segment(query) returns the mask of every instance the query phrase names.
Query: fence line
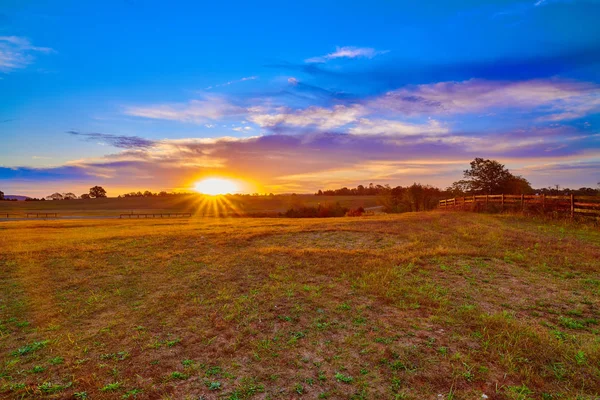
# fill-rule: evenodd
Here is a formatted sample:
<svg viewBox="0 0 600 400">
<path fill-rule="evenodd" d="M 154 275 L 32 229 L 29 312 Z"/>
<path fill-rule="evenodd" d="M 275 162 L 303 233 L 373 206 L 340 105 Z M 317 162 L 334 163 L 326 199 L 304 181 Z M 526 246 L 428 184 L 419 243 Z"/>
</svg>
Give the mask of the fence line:
<svg viewBox="0 0 600 400">
<path fill-rule="evenodd" d="M 193 215 L 190 213 L 134 213 L 128 213 L 124 214 L 120 214 L 119 218 L 130 218 L 128 219 L 136 218 L 138 219 L 142 217 L 145 218 L 179 218 L 190 217 Z"/>
<path fill-rule="evenodd" d="M 18 214 L 4 213 L 2 214 L 0 214 L 0 218 L 4 218 L 8 219 L 11 218 L 17 218 L 22 217 L 22 216 Z"/>
<path fill-rule="evenodd" d="M 51 217 L 56 218 L 58 217 L 58 213 L 48 213 L 32 212 L 28 212 L 30 213 L 26 213 L 26 218 L 47 218 Z"/>
<path fill-rule="evenodd" d="M 600 217 L 600 196 L 588 196 L 562 195 L 548 196 L 544 194 L 540 195 L 515 195 L 499 194 L 497 195 L 476 195 L 440 200 L 439 205 L 439 209 L 475 209 L 482 205 L 487 208 L 491 205 L 500 205 L 502 210 L 509 207 L 514 209 L 519 207 L 523 212 L 527 208 L 540 208 L 543 213 L 550 211 L 554 211 L 568 213 L 572 219 L 577 214 Z"/>
</svg>

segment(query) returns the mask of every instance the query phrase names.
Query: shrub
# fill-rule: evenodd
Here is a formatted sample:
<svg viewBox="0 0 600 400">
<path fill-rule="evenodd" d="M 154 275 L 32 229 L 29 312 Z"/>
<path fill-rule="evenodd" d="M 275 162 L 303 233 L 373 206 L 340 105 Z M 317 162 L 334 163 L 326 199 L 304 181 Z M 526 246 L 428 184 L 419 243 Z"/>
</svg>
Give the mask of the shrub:
<svg viewBox="0 0 600 400">
<path fill-rule="evenodd" d="M 288 209 L 282 216 L 290 218 L 320 218 L 337 217 L 341 217 L 345 216 L 349 209 L 342 207 L 338 202 L 333 205 L 319 205 L 316 207 L 293 207 Z"/>
<path fill-rule="evenodd" d="M 364 208 L 362 207 L 357 207 L 359 208 L 349 210 L 346 215 L 350 217 L 357 217 L 362 216 L 365 212 Z"/>
</svg>

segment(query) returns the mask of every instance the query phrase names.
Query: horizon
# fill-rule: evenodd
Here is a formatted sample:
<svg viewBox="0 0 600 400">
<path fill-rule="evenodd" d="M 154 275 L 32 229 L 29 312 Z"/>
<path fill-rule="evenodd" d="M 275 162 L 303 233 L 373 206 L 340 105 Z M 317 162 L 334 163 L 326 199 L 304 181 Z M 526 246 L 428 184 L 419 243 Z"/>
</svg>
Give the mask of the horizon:
<svg viewBox="0 0 600 400">
<path fill-rule="evenodd" d="M 600 178 L 600 25 L 600 0 L 503 1 L 458 1 L 435 5 L 411 2 L 355 4 L 309 3 L 302 7 L 274 2 L 261 2 L 262 8 L 240 2 L 206 5 L 179 3 L 179 7 L 165 8 L 159 2 L 111 1 L 98 6 L 69 1 L 57 5 L 41 1 L 9 1 L 0 6 L 0 93 L 0 190 L 9 195 L 44 197 L 55 192 L 85 193 L 92 185 L 104 186 L 112 197 L 133 191 L 191 191 L 205 179 L 235 180 L 241 193 L 305 194 L 368 183 L 405 186 L 418 182 L 444 189 L 459 179 L 474 157 L 495 159 L 539 189 L 551 186 L 596 188 Z"/>
</svg>

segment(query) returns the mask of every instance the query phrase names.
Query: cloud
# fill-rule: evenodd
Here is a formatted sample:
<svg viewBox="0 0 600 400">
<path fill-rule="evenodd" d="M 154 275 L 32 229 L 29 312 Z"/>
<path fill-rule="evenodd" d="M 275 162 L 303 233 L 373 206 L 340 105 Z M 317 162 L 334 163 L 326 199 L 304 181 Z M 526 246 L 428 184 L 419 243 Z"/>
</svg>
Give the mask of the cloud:
<svg viewBox="0 0 600 400">
<path fill-rule="evenodd" d="M 146 149 L 155 146 L 156 142 L 151 140 L 134 136 L 127 136 L 98 133 L 84 133 L 76 131 L 68 131 L 69 134 L 76 136 L 83 137 L 88 141 L 97 141 L 108 144 L 114 147 L 129 149 Z"/>
<path fill-rule="evenodd" d="M 432 120 L 418 127 L 407 124 L 396 125 L 392 122 L 375 121 L 373 129 L 384 124 L 395 131 L 356 133 L 339 133 L 313 132 L 298 134 L 275 134 L 245 138 L 196 138 L 139 142 L 140 137 L 132 141 L 113 135 L 96 137 L 87 135 L 91 140 L 110 140 L 121 146 L 121 150 L 98 158 L 72 161 L 66 165 L 49 168 L 0 168 L 0 180 L 4 186 L 33 181 L 41 182 L 49 191 L 55 181 L 68 182 L 73 185 L 101 184 L 115 194 L 132 190 L 186 188 L 202 176 L 227 174 L 245 180 L 260 182 L 267 192 L 296 191 L 300 192 L 315 191 L 323 187 L 356 185 L 360 183 L 373 182 L 407 185 L 415 181 L 443 187 L 460 178 L 462 171 L 475 156 L 500 160 L 511 169 L 515 168 L 538 187 L 552 184 L 591 185 L 600 171 L 597 167 L 600 157 L 600 134 L 591 134 L 565 127 L 513 131 L 491 134 L 444 132 L 444 126 Z M 578 165 L 573 173 L 563 172 L 559 179 L 547 171 L 556 163 Z M 357 125 L 367 130 L 370 122 L 359 120 Z"/>
<path fill-rule="evenodd" d="M 206 87 L 205 90 L 209 90 L 214 88 L 226 86 L 251 80 L 254 80 L 258 79 L 258 76 L 250 76 L 248 77 L 244 77 L 240 79 L 226 82 L 221 84 L 218 84 Z"/>
<path fill-rule="evenodd" d="M 37 53 L 49 54 L 54 52 L 53 48 L 33 46 L 27 38 L 15 36 L 0 36 L 0 72 L 8 73 L 16 69 L 24 68 L 33 62 L 35 58 L 34 54 Z"/>
<path fill-rule="evenodd" d="M 364 118 L 359 120 L 359 123 L 355 126 L 349 129 L 349 133 L 356 135 L 408 136 L 421 135 L 425 136 L 443 134 L 449 133 L 449 129 L 437 120 L 430 120 L 424 124 L 414 124 L 400 121 L 388 120 L 371 120 Z"/>
<path fill-rule="evenodd" d="M 326 130 L 343 126 L 355 122 L 360 116 L 365 115 L 366 111 L 362 106 L 358 105 L 345 106 L 343 105 L 337 105 L 332 108 L 315 107 L 311 107 L 301 110 L 294 111 L 287 109 L 282 109 L 277 113 L 255 113 L 250 115 L 248 119 L 262 127 L 267 127 L 271 128 L 282 125 L 301 127 L 311 126 Z"/>
<path fill-rule="evenodd" d="M 600 111 L 600 84 L 553 79 L 547 80 L 533 80 L 512 82 L 472 79 L 464 82 L 443 82 L 432 84 L 412 86 L 388 92 L 369 101 L 366 106 L 372 108 L 406 115 L 435 114 L 456 114 L 477 113 L 492 109 L 520 109 L 524 111 L 542 113 L 540 120 L 554 121 L 579 118 L 586 115 Z"/>
<path fill-rule="evenodd" d="M 341 58 L 367 58 L 371 59 L 378 55 L 384 54 L 390 52 L 387 50 L 379 51 L 372 48 L 364 48 L 349 46 L 343 47 L 336 47 L 336 51 L 323 56 L 313 57 L 305 60 L 305 62 L 310 63 L 324 63 L 330 60 Z"/>
<path fill-rule="evenodd" d="M 220 119 L 224 117 L 244 114 L 247 110 L 242 107 L 234 105 L 221 97 L 213 96 L 209 96 L 201 100 L 192 100 L 187 103 L 181 104 L 163 104 L 144 106 L 137 106 L 127 107 L 124 112 L 128 115 L 146 118 L 178 121 L 192 123 L 203 123 Z"/>
</svg>

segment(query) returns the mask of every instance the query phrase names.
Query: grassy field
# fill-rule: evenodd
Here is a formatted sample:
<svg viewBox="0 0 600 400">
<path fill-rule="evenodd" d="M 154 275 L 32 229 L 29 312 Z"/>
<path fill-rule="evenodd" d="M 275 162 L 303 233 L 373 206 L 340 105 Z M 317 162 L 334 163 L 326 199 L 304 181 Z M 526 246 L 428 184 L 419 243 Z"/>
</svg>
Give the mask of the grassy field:
<svg viewBox="0 0 600 400">
<path fill-rule="evenodd" d="M 0 201 L 0 216 L 7 213 L 22 214 L 29 212 L 55 212 L 62 216 L 114 216 L 123 213 L 136 213 L 189 212 L 196 215 L 235 214 L 275 213 L 284 212 L 289 208 L 295 205 L 315 206 L 319 204 L 334 204 L 338 202 L 343 206 L 349 208 L 378 206 L 377 196 L 348 196 L 280 195 L 271 197 L 263 196 L 227 196 L 215 199 L 211 197 L 205 198 L 198 194 L 188 195 L 157 197 L 105 198 L 81 200 L 30 202 L 20 201 Z M 216 208 L 214 202 L 218 202 Z"/>
<path fill-rule="evenodd" d="M 480 399 L 484 393 L 490 399 L 597 399 L 600 394 L 600 232 L 597 227 L 538 221 L 517 216 L 433 212 L 358 218 L 316 219 L 242 219 L 33 221 L 0 223 L 0 397 L 9 398 L 268 399 L 316 398 L 347 399 Z"/>
</svg>

